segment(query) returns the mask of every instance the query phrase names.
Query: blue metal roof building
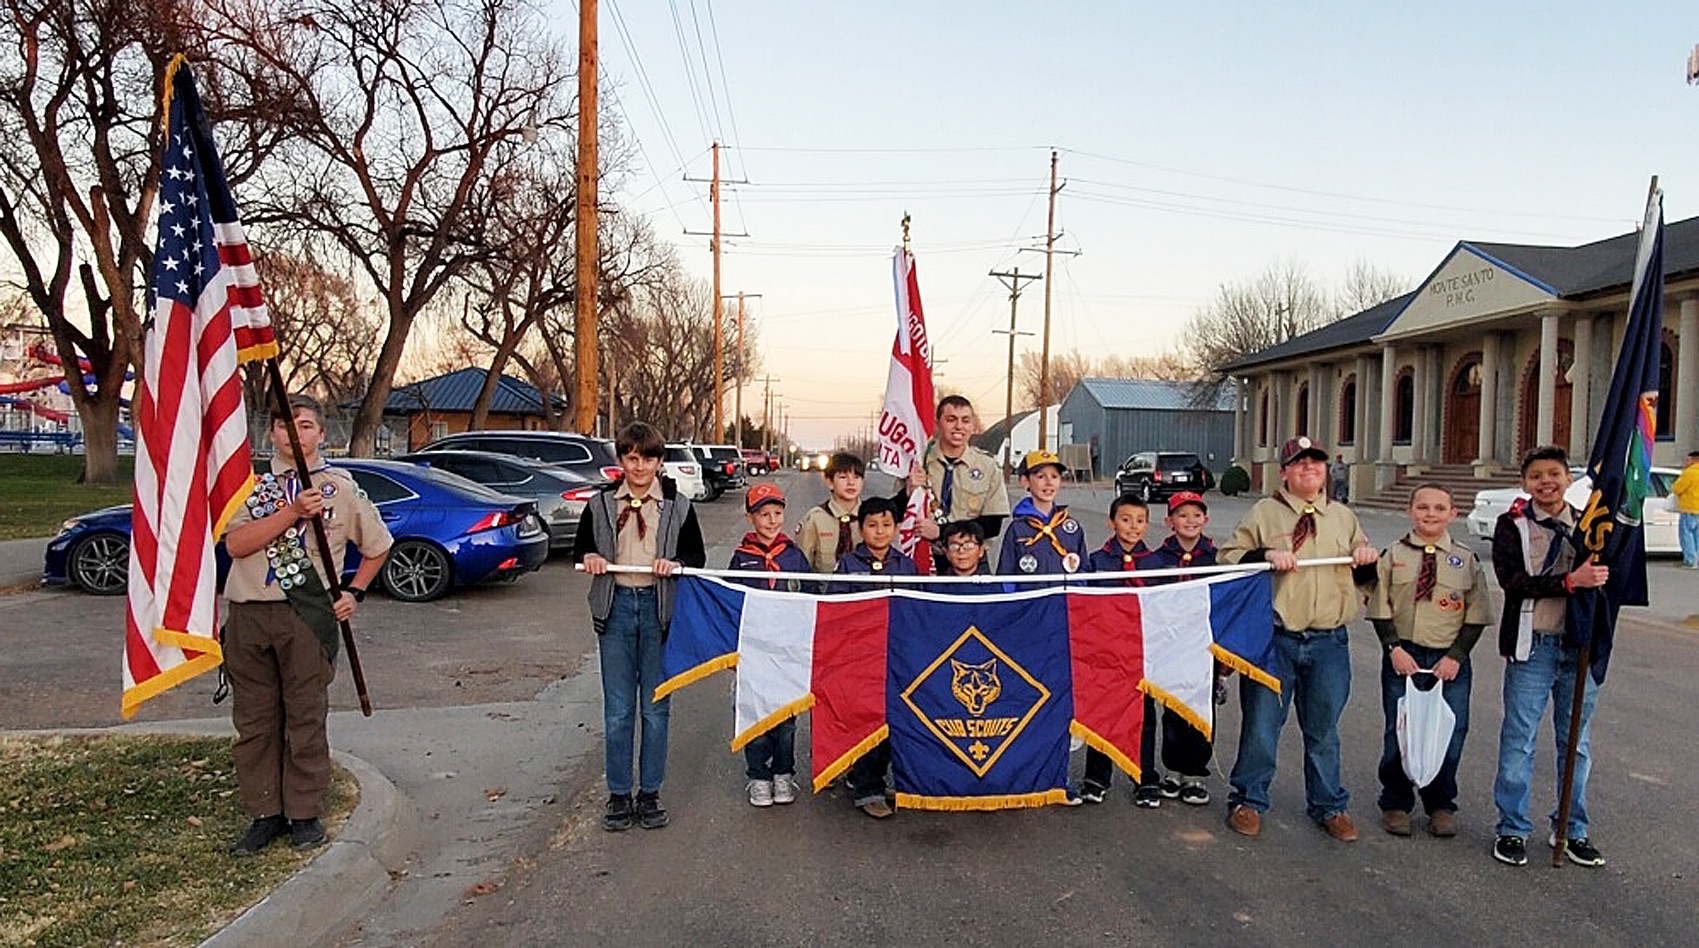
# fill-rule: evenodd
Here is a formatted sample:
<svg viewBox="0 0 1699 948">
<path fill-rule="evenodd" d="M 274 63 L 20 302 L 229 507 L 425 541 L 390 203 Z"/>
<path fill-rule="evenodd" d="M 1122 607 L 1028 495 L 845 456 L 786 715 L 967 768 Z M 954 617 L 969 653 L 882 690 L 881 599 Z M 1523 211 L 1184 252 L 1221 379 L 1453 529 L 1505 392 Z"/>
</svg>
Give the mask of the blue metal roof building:
<svg viewBox="0 0 1699 948">
<path fill-rule="evenodd" d="M 1234 396 L 1231 387 L 1204 383 L 1136 379 L 1082 378 L 1063 401 L 1058 415 L 1064 443 L 1093 444 L 1093 477 L 1111 476 L 1130 455 L 1143 451 L 1192 451 L 1217 475 L 1232 462 Z"/>
</svg>

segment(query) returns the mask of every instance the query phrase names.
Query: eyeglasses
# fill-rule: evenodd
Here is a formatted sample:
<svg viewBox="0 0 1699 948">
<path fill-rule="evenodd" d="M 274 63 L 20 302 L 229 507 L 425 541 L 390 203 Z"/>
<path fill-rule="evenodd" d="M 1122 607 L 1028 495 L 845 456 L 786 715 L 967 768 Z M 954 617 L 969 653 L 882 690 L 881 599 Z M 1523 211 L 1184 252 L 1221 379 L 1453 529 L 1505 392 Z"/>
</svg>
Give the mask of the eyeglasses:
<svg viewBox="0 0 1699 948">
<path fill-rule="evenodd" d="M 961 542 L 951 542 L 946 545 L 947 549 L 953 551 L 969 551 L 976 550 L 981 548 L 981 544 L 971 541 L 965 541 Z"/>
</svg>

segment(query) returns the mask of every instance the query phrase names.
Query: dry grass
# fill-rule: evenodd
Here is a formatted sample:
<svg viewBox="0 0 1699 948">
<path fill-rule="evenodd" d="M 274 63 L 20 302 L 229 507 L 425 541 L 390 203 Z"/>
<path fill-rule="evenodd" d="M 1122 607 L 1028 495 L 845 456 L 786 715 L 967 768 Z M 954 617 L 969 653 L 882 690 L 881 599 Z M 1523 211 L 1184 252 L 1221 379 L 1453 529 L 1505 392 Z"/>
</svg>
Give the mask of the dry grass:
<svg viewBox="0 0 1699 948">
<path fill-rule="evenodd" d="M 132 502 L 132 458 L 121 458 L 119 468 L 121 481 L 118 485 L 99 486 L 76 483 L 82 471 L 82 457 L 72 455 L 35 455 L 0 453 L 0 539 L 53 536 L 67 518 L 107 506 Z"/>
<path fill-rule="evenodd" d="M 229 739 L 146 736 L 0 738 L 0 904 L 0 946 L 196 945 L 266 894 L 310 859 L 279 843 L 253 859 L 231 858 L 226 849 L 249 823 L 237 804 L 234 768 Z M 334 831 L 353 808 L 358 787 L 340 770 L 332 787 L 327 823 Z"/>
</svg>

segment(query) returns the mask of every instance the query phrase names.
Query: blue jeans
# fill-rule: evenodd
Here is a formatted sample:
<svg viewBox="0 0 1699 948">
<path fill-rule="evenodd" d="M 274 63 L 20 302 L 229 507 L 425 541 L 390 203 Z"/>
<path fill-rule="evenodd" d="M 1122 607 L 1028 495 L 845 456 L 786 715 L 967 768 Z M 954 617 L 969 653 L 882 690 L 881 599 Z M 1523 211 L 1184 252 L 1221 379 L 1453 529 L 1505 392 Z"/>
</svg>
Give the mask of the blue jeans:
<svg viewBox="0 0 1699 948">
<path fill-rule="evenodd" d="M 1350 795 L 1340 784 L 1341 757 L 1338 723 L 1350 693 L 1351 668 L 1346 630 L 1343 626 L 1332 630 L 1300 632 L 1276 631 L 1266 670 L 1279 680 L 1283 689 L 1279 695 L 1241 675 L 1240 696 L 1242 719 L 1238 753 L 1230 777 L 1229 807 L 1244 805 L 1260 813 L 1270 806 L 1268 790 L 1275 773 L 1279 739 L 1290 708 L 1295 705 L 1304 743 L 1306 812 L 1312 820 L 1320 821 L 1347 810 Z"/>
<path fill-rule="evenodd" d="M 1393 671 L 1390 658 L 1383 655 L 1381 666 L 1381 682 L 1385 723 L 1383 750 L 1378 772 L 1382 789 L 1378 803 L 1382 810 L 1412 811 L 1418 792 L 1427 814 L 1456 810 L 1455 800 L 1457 793 L 1456 774 L 1468 728 L 1472 670 L 1471 663 L 1465 657 L 1454 680 L 1440 683 L 1430 675 L 1414 675 L 1416 687 L 1443 686 L 1443 698 L 1455 715 L 1456 723 L 1441 769 L 1432 781 L 1418 791 L 1404 771 L 1396 730 L 1397 704 L 1405 693 L 1407 678 Z M 1401 644 L 1421 668 L 1431 668 L 1446 655 L 1447 649 L 1426 647 L 1407 642 Z"/>
<path fill-rule="evenodd" d="M 1504 707 L 1494 799 L 1499 815 L 1497 834 L 1530 837 L 1533 827 L 1528 816 L 1536 739 L 1541 717 L 1550 698 L 1555 733 L 1557 788 L 1561 792 L 1561 769 L 1568 736 L 1579 649 L 1563 646 L 1561 635 L 1534 635 L 1528 661 L 1506 663 L 1503 693 Z M 1566 837 L 1577 838 L 1587 837 L 1586 785 L 1590 769 L 1590 720 L 1600 686 L 1588 676 L 1585 686 L 1571 807 Z M 1547 821 L 1554 828 L 1557 816 L 1555 805 Z"/>
<path fill-rule="evenodd" d="M 1699 566 L 1699 513 L 1689 513 L 1683 512 L 1678 514 L 1678 529 L 1679 543 L 1684 563 L 1688 566 Z"/>
<path fill-rule="evenodd" d="M 794 751 L 796 724 L 796 719 L 792 716 L 745 745 L 746 775 L 749 780 L 770 780 L 776 775 L 795 775 L 795 755 Z"/>
<path fill-rule="evenodd" d="M 616 587 L 612 609 L 598 642 L 604 703 L 606 778 L 610 795 L 630 795 L 636 719 L 640 708 L 642 725 L 639 787 L 643 792 L 658 793 L 664 779 L 670 706 L 670 697 L 657 702 L 650 700 L 662 677 L 663 638 L 656 592 L 653 587 Z"/>
</svg>

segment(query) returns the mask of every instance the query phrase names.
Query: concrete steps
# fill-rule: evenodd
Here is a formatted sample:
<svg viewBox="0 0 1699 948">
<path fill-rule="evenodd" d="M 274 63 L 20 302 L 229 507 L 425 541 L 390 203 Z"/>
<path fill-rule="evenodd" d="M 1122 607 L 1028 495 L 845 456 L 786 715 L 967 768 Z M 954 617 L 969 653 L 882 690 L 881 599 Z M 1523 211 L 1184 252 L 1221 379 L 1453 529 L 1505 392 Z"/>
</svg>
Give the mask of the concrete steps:
<svg viewBox="0 0 1699 948">
<path fill-rule="evenodd" d="M 1419 474 L 1412 474 L 1402 468 L 1394 483 L 1386 489 L 1353 501 L 1352 506 L 1388 510 L 1402 510 L 1406 508 L 1410 491 L 1420 483 L 1436 483 L 1451 489 L 1460 516 L 1465 515 L 1473 506 L 1475 495 L 1482 490 L 1519 485 L 1519 478 L 1512 472 L 1485 478 L 1475 477 L 1472 466 L 1465 464 L 1432 465 Z"/>
</svg>

